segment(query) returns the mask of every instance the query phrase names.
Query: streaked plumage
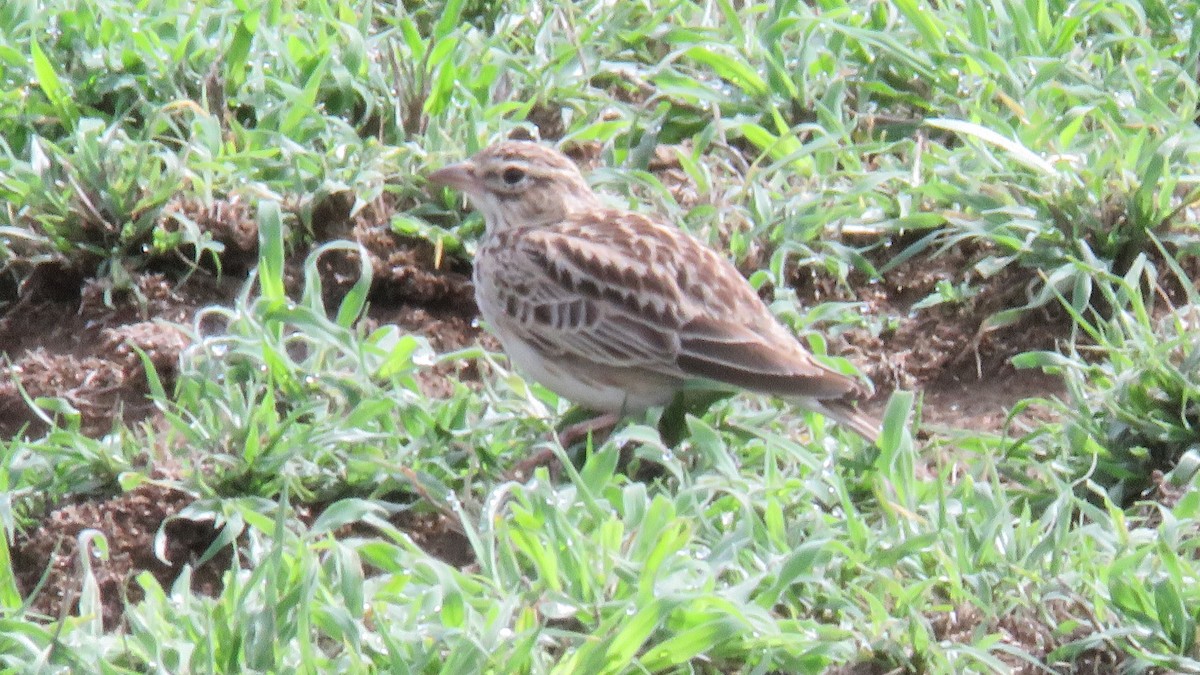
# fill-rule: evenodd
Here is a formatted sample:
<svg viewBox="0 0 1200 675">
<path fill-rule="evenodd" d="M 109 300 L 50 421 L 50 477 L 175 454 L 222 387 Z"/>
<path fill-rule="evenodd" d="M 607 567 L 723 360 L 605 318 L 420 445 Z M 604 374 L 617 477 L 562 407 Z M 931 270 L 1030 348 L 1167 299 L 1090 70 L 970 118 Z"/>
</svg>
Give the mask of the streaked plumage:
<svg viewBox="0 0 1200 675">
<path fill-rule="evenodd" d="M 461 190 L 484 215 L 487 230 L 478 247 L 473 273 L 479 310 L 518 369 L 569 400 L 598 411 L 619 414 L 667 404 L 684 385 L 695 382 L 778 395 L 833 418 L 873 441 L 879 432 L 876 423 L 855 409 L 849 400 L 859 393 L 856 381 L 818 362 L 778 321 L 730 262 L 686 233 L 639 214 L 603 206 L 569 158 L 531 141 L 505 141 L 483 150 L 469 160 L 432 173 L 429 181 Z"/>
</svg>

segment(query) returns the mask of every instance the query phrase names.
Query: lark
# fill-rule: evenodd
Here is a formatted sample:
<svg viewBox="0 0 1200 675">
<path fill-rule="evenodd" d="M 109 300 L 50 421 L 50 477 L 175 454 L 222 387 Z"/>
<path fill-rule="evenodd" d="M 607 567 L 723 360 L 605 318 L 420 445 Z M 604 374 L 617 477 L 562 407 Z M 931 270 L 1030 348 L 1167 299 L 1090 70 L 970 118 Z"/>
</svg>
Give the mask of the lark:
<svg viewBox="0 0 1200 675">
<path fill-rule="evenodd" d="M 431 183 L 460 190 L 484 216 L 486 230 L 477 248 L 473 276 L 478 309 L 517 370 L 578 405 L 613 417 L 665 406 L 684 388 L 740 389 L 778 396 L 838 421 L 873 442 L 879 434 L 878 424 L 853 405 L 861 390 L 856 380 L 817 361 L 777 319 L 729 260 L 685 232 L 642 214 L 606 206 L 568 157 L 533 141 L 504 141 L 486 148 L 467 160 L 441 168 L 427 176 Z"/>
</svg>

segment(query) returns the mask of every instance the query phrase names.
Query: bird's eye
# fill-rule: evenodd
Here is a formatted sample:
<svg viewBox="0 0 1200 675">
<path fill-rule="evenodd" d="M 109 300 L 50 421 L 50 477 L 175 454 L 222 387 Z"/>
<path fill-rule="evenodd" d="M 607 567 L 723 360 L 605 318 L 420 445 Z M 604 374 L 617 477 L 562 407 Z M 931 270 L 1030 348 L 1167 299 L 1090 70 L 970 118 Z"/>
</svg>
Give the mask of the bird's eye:
<svg viewBox="0 0 1200 675">
<path fill-rule="evenodd" d="M 520 182 L 525 177 L 525 173 L 522 169 L 515 167 L 509 167 L 503 171 L 502 178 L 507 185 L 514 185 Z"/>
</svg>

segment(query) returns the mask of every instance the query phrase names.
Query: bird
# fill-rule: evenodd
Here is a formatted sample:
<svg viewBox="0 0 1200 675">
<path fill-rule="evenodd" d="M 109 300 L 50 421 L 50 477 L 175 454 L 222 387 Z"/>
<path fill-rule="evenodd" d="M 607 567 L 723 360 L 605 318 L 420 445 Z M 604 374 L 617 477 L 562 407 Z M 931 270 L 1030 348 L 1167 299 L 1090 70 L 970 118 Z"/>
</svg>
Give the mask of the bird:
<svg viewBox="0 0 1200 675">
<path fill-rule="evenodd" d="M 863 392 L 856 380 L 818 361 L 778 320 L 732 262 L 690 234 L 655 217 L 606 205 L 569 157 L 534 140 L 504 140 L 484 148 L 466 160 L 445 166 L 426 175 L 431 184 L 460 191 L 483 217 L 485 230 L 477 244 L 472 276 L 478 311 L 517 371 L 577 405 L 614 419 L 667 405 L 684 389 L 743 390 L 777 396 L 830 418 L 875 443 L 880 425 L 854 405 Z"/>
</svg>

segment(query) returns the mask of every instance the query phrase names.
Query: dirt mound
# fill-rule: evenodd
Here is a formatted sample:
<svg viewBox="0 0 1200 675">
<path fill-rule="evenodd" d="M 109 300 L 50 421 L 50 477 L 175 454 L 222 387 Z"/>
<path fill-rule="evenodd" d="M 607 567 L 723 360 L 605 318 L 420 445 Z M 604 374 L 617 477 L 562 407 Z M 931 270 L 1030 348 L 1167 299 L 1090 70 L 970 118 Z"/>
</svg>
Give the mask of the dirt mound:
<svg viewBox="0 0 1200 675">
<path fill-rule="evenodd" d="M 145 353 L 169 389 L 174 378 L 179 355 L 189 342 L 180 325 L 188 325 L 199 307 L 230 299 L 232 291 L 211 280 L 195 277 L 180 285 L 161 274 L 147 273 L 136 276 L 128 289 L 114 289 L 99 280 L 89 280 L 74 296 L 48 292 L 45 286 L 29 288 L 22 298 L 0 314 L 0 350 L 10 364 L 9 377 L 0 382 L 0 432 L 9 438 L 24 429 L 26 434 L 39 435 L 47 429 L 43 420 L 30 409 L 21 390 L 29 397 L 61 397 L 79 413 L 82 431 L 92 436 L 109 432 L 115 419 L 136 420 L 150 413 L 146 380 L 138 350 Z"/>
<path fill-rule="evenodd" d="M 176 519 L 166 522 L 194 500 L 193 496 L 180 490 L 147 483 L 121 495 L 103 500 L 82 500 L 56 508 L 45 516 L 36 528 L 17 534 L 12 547 L 13 564 L 21 591 L 27 597 L 37 589 L 31 605 L 33 611 L 52 618 L 76 613 L 82 579 L 78 562 L 79 534 L 93 528 L 104 534 L 109 546 L 109 556 L 104 560 L 92 555 L 91 566 L 99 587 L 105 628 L 110 630 L 119 623 L 126 603 L 141 600 L 142 589 L 132 581 L 139 571 L 148 571 L 166 588 L 173 583 L 186 565 L 194 564 L 216 538 L 218 532 L 210 523 Z M 223 572 L 231 564 L 230 551 L 226 549 L 192 572 L 192 589 L 214 595 L 219 589 Z M 165 560 L 155 556 L 154 540 L 161 527 L 164 537 Z"/>
</svg>

